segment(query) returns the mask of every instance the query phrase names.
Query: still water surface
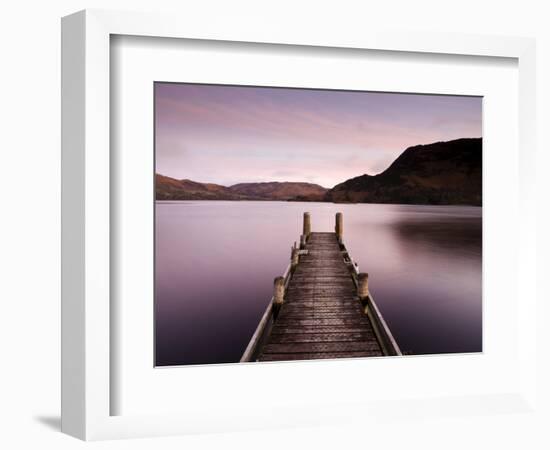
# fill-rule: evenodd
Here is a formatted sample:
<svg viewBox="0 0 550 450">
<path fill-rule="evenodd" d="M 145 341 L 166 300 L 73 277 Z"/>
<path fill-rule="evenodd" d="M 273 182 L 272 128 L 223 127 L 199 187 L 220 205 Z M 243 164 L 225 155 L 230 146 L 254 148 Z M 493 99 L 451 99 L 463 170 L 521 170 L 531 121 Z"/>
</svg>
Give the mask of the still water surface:
<svg viewBox="0 0 550 450">
<path fill-rule="evenodd" d="M 235 362 L 239 360 L 271 297 L 273 278 L 282 275 L 289 261 L 291 244 L 300 238 L 303 211 L 311 211 L 313 231 L 333 231 L 335 212 L 344 213 L 344 242 L 361 271 L 368 272 L 370 290 L 402 351 L 411 354 L 462 352 L 478 352 L 482 350 L 482 231 L 481 208 L 476 207 L 310 203 L 281 202 L 182 201 L 156 203 L 156 300 L 156 365 L 175 365 Z"/>
</svg>

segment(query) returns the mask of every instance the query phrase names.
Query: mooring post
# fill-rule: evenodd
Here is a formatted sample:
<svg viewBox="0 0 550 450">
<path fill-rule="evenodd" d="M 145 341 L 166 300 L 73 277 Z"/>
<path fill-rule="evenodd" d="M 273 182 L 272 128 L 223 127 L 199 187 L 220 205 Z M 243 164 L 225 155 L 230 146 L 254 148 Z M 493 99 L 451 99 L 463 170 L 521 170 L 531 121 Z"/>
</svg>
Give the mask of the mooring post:
<svg viewBox="0 0 550 450">
<path fill-rule="evenodd" d="M 358 276 L 358 285 L 357 292 L 359 297 L 362 301 L 367 299 L 369 294 L 368 283 L 368 273 L 359 273 Z"/>
<path fill-rule="evenodd" d="M 337 237 L 339 243 L 342 243 L 343 235 L 343 214 L 339 211 L 336 215 L 335 230 Z"/>
<path fill-rule="evenodd" d="M 299 249 L 294 246 L 292 247 L 291 248 L 291 266 L 294 270 L 298 264 L 299 260 Z"/>
<path fill-rule="evenodd" d="M 274 279 L 273 307 L 276 315 L 284 302 L 284 287 L 285 281 L 284 277 L 280 276 Z"/>
<path fill-rule="evenodd" d="M 311 220 L 310 213 L 308 212 L 304 212 L 303 219 L 303 236 L 304 234 L 306 241 L 309 236 L 311 232 Z"/>
</svg>

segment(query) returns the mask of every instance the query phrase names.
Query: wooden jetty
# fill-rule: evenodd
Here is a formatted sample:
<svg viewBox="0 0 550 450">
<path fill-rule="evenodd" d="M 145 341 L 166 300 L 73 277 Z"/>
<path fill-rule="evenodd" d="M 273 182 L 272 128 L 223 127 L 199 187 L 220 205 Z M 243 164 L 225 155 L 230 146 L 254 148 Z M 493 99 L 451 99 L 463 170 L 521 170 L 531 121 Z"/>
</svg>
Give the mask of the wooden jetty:
<svg viewBox="0 0 550 450">
<path fill-rule="evenodd" d="M 311 232 L 311 215 L 305 212 L 299 248 L 295 243 L 291 250 L 291 261 L 284 274 L 274 279 L 274 294 L 240 361 L 278 361 L 402 355 L 399 348 L 368 289 L 368 274 L 359 272 L 343 242 L 343 213 L 336 213 L 335 232 Z"/>
</svg>

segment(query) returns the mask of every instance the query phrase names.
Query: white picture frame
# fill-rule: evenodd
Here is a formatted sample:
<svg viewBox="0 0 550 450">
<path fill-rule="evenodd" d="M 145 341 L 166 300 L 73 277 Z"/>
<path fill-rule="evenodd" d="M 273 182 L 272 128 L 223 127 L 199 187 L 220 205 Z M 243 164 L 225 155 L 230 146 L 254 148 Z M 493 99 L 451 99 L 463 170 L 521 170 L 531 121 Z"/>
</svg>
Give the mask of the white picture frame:
<svg viewBox="0 0 550 450">
<path fill-rule="evenodd" d="M 536 403 L 536 303 L 534 259 L 536 245 L 533 185 L 535 166 L 535 46 L 533 39 L 445 34 L 426 34 L 371 31 L 332 33 L 328 30 L 318 34 L 304 29 L 279 29 L 273 25 L 255 22 L 235 30 L 230 23 L 195 23 L 191 17 L 176 17 L 169 15 L 87 10 L 62 18 L 62 288 L 62 430 L 66 433 L 87 440 L 153 436 L 227 430 L 244 430 L 275 426 L 327 423 L 336 417 L 340 419 L 361 415 L 388 414 L 391 406 L 382 402 L 332 405 L 330 412 L 305 416 L 318 408 L 314 405 L 305 405 L 301 408 L 278 406 L 279 412 L 270 416 L 268 412 L 234 414 L 230 405 L 220 405 L 219 411 L 193 414 L 111 415 L 111 393 L 114 388 L 110 379 L 111 350 L 110 271 L 111 241 L 110 181 L 114 175 L 110 171 L 110 36 L 118 35 L 175 38 L 252 43 L 296 45 L 304 47 L 329 47 L 335 49 L 363 49 L 384 51 L 512 58 L 517 60 L 519 77 L 518 122 L 519 140 L 518 235 L 510 238 L 517 251 L 517 283 L 509 283 L 517 296 L 516 286 L 522 285 L 522 303 L 517 315 L 519 369 L 514 387 L 499 395 L 468 395 L 459 405 L 451 398 L 436 398 L 438 408 L 451 408 L 465 415 L 497 410 L 503 403 L 520 412 Z M 418 403 L 403 398 L 404 408 L 418 408 Z"/>
</svg>

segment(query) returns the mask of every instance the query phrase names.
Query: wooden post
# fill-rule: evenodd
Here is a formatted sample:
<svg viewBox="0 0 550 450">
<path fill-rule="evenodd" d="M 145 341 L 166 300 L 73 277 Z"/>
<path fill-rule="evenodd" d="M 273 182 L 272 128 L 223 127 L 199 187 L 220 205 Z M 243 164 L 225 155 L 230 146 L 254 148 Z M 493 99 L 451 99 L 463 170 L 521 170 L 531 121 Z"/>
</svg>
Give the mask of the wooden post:
<svg viewBox="0 0 550 450">
<path fill-rule="evenodd" d="M 339 243 L 342 243 L 343 235 L 343 214 L 339 211 L 336 215 L 335 230 L 337 237 Z"/>
<path fill-rule="evenodd" d="M 284 286 L 285 282 L 284 277 L 280 276 L 274 279 L 274 285 L 273 302 L 275 307 L 280 308 L 284 301 Z"/>
<path fill-rule="evenodd" d="M 298 265 L 299 259 L 299 251 L 295 246 L 291 248 L 291 265 L 293 269 Z"/>
<path fill-rule="evenodd" d="M 303 219 L 303 234 L 307 240 L 311 232 L 311 220 L 310 213 L 308 212 L 304 212 Z"/>
<path fill-rule="evenodd" d="M 358 276 L 358 285 L 357 292 L 360 299 L 363 300 L 367 298 L 369 294 L 368 285 L 368 273 L 359 273 Z"/>
<path fill-rule="evenodd" d="M 300 249 L 305 249 L 306 243 L 306 236 L 302 234 L 300 237 Z"/>
</svg>

